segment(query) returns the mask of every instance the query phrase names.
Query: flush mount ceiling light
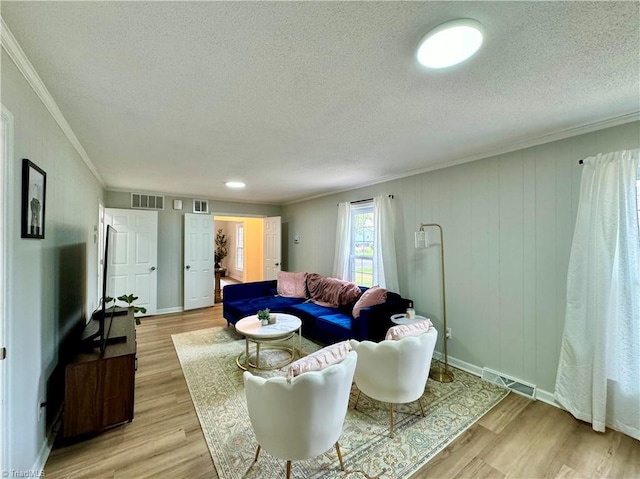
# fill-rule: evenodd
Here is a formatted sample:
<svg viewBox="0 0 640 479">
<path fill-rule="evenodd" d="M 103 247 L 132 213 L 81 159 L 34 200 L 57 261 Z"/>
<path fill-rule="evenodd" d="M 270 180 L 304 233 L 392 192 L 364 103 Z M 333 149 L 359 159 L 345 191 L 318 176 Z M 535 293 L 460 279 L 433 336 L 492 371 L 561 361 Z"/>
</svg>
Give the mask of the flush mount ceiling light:
<svg viewBox="0 0 640 479">
<path fill-rule="evenodd" d="M 237 181 L 229 181 L 224 184 L 229 188 L 238 189 L 243 188 L 246 186 L 245 183 Z"/>
<path fill-rule="evenodd" d="M 430 68 L 445 68 L 462 62 L 472 56 L 482 46 L 484 30 L 479 22 L 469 19 L 458 19 L 441 24 L 426 34 L 420 42 L 417 52 L 417 59 L 423 65 Z"/>
</svg>

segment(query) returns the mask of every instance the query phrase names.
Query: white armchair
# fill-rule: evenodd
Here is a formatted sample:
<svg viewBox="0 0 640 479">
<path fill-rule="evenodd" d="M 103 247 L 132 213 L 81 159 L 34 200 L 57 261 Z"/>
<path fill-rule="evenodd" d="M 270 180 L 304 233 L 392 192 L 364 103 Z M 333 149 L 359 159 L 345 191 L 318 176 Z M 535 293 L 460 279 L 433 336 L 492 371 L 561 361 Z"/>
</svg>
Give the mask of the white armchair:
<svg viewBox="0 0 640 479">
<path fill-rule="evenodd" d="M 390 403 L 390 436 L 394 437 L 394 404 L 400 404 L 418 401 L 423 417 L 424 410 L 420 399 L 423 395 L 429 373 L 432 357 L 438 334 L 434 327 L 426 332 L 418 336 L 408 337 L 398 340 L 384 340 L 379 343 L 369 341 L 359 342 L 355 340 L 350 341 L 352 347 L 358 354 L 358 360 L 355 375 L 355 383 L 359 390 L 355 405 L 356 409 L 360 392 L 375 400 Z"/>
<path fill-rule="evenodd" d="M 289 383 L 285 377 L 277 377 L 266 379 L 255 376 L 248 372 L 243 375 L 249 415 L 258 444 L 254 461 L 257 461 L 261 448 L 276 457 L 287 461 L 285 477 L 290 478 L 291 462 L 311 458 L 324 453 L 335 445 L 341 469 L 344 470 L 338 439 L 341 435 L 347 410 L 351 387 L 357 360 L 357 354 L 351 350 L 341 362 L 316 372 L 307 372 L 295 377 Z"/>
</svg>

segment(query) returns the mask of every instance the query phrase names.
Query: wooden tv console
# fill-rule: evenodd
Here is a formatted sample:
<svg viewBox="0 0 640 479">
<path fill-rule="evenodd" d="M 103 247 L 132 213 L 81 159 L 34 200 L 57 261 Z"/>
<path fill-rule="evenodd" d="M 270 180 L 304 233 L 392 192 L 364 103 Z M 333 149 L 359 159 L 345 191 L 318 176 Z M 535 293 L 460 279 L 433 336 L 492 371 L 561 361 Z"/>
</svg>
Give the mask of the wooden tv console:
<svg viewBox="0 0 640 479">
<path fill-rule="evenodd" d="M 96 433 L 108 428 L 133 420 L 134 406 L 135 372 L 137 368 L 136 350 L 135 319 L 132 310 L 125 315 L 106 318 L 105 329 L 109 329 L 109 323 L 112 321 L 109 337 L 126 336 L 119 342 L 107 345 L 102 355 L 99 348 L 80 352 L 65 366 L 65 388 L 63 426 L 63 438 L 66 439 L 82 435 Z"/>
</svg>

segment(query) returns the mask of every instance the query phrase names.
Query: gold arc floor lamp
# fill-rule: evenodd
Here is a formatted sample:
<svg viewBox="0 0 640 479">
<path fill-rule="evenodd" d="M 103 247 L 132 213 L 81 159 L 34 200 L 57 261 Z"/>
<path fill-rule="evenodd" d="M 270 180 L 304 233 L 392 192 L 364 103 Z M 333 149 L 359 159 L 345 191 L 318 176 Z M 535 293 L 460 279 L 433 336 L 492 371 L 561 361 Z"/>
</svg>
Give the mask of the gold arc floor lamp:
<svg viewBox="0 0 640 479">
<path fill-rule="evenodd" d="M 443 236 L 443 230 L 441 225 L 433 223 L 426 224 L 421 222 L 419 229 L 415 234 L 415 249 L 425 249 L 429 247 L 428 237 L 425 228 L 430 227 L 438 227 L 440 234 L 440 250 L 441 268 L 442 290 L 443 326 L 444 331 L 443 338 L 444 364 L 439 362 L 431 367 L 429 376 L 436 381 L 445 383 L 452 382 L 454 378 L 453 372 L 449 370 L 448 364 L 447 341 L 448 343 L 447 326 L 446 303 L 445 280 L 444 247 Z"/>
</svg>

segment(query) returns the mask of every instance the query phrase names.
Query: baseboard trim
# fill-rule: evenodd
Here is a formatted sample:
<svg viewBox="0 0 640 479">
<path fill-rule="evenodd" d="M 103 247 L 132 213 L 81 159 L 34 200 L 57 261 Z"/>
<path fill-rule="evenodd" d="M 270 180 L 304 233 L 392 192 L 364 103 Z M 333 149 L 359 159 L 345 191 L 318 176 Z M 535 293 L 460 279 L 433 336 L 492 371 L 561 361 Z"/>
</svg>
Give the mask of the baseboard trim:
<svg viewBox="0 0 640 479">
<path fill-rule="evenodd" d="M 55 417 L 45 439 L 42 444 L 37 457 L 32 467 L 30 472 L 39 474 L 29 477 L 44 477 L 44 470 L 45 466 L 53 447 L 55 439 L 58 433 L 62 417 L 63 407 L 61 406 L 56 413 Z"/>
<path fill-rule="evenodd" d="M 544 390 L 538 389 L 536 394 L 537 394 L 536 400 L 537 399 L 552 406 L 565 410 L 565 408 L 555 400 L 554 393 Z"/>
<path fill-rule="evenodd" d="M 38 474 L 39 476 L 34 477 L 41 477 L 44 473 L 44 468 L 50 454 L 53 446 L 53 442 L 47 437 L 44 441 L 35 462 L 30 471 Z"/>
<path fill-rule="evenodd" d="M 156 309 L 156 315 L 164 315 L 169 314 L 180 313 L 184 311 L 183 307 L 176 307 L 172 308 Z"/>
<path fill-rule="evenodd" d="M 452 366 L 479 377 L 482 377 L 483 368 L 456 358 L 449 355 L 448 359 L 448 363 Z M 565 408 L 555 400 L 554 393 L 538 388 L 536 390 L 536 397 L 535 399 L 560 409 L 565 410 Z M 435 350 L 432 358 L 442 361 L 443 359 L 443 354 Z M 507 374 L 498 371 L 501 374 Z"/>
<path fill-rule="evenodd" d="M 452 366 L 479 377 L 482 377 L 482 368 L 475 365 L 461 360 L 451 356 L 448 356 L 448 363 Z M 434 351 L 433 358 L 438 360 L 443 361 L 443 354 L 437 351 Z"/>
</svg>

